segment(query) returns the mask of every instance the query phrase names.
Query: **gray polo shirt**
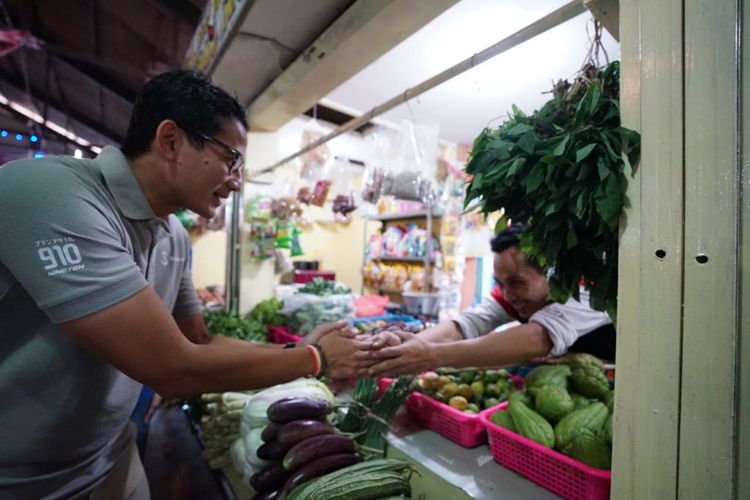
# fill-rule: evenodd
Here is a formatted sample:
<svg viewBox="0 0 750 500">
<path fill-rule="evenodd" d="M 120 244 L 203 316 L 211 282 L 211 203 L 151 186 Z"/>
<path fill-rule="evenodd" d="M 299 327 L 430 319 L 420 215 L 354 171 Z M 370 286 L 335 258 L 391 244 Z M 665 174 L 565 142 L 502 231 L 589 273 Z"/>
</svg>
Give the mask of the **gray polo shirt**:
<svg viewBox="0 0 750 500">
<path fill-rule="evenodd" d="M 87 495 L 113 464 L 127 444 L 126 425 L 142 386 L 85 350 L 55 325 L 83 317 L 124 301 L 150 284 L 175 317 L 201 312 L 189 274 L 190 240 L 176 217 L 156 218 L 121 151 L 107 146 L 95 160 L 56 157 L 12 162 L 0 167 L 0 402 L 0 498 L 74 498 Z"/>
</svg>

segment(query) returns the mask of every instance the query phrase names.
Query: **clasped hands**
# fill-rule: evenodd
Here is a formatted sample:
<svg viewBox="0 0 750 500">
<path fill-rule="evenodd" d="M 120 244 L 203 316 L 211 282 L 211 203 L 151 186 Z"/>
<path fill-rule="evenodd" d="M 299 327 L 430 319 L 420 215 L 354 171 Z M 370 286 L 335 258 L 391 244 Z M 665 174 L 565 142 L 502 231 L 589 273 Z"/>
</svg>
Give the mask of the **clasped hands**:
<svg viewBox="0 0 750 500">
<path fill-rule="evenodd" d="M 398 330 L 384 331 L 377 334 L 358 334 L 342 321 L 328 325 L 321 325 L 309 333 L 305 338 L 304 343 L 315 343 L 321 347 L 328 362 L 328 368 L 326 375 L 335 380 L 351 378 L 392 376 L 410 373 L 419 373 L 433 367 L 433 348 L 430 342 L 413 333 Z"/>
</svg>

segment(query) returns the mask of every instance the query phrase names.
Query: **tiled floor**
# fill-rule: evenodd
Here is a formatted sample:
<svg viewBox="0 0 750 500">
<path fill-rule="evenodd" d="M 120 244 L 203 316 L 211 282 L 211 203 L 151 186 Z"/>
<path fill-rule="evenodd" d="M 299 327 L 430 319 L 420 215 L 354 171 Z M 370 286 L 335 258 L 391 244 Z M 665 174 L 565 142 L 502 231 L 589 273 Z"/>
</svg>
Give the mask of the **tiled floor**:
<svg viewBox="0 0 750 500">
<path fill-rule="evenodd" d="M 210 469 L 201 455 L 201 448 L 196 437 L 192 432 L 185 414 L 178 408 L 157 410 L 150 424 L 143 462 L 149 482 L 152 500 L 223 500 L 227 498 L 216 475 Z"/>
</svg>

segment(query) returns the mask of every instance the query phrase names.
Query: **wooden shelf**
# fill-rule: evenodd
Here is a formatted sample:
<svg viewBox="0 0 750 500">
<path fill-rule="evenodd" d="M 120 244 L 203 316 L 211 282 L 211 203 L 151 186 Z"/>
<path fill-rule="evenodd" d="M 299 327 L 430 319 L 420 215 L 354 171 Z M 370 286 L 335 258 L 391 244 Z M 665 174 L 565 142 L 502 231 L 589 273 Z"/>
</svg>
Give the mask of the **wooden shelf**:
<svg viewBox="0 0 750 500">
<path fill-rule="evenodd" d="M 397 214 L 391 214 L 375 216 L 370 218 L 370 220 L 375 220 L 383 222 L 385 221 L 404 220 L 420 218 L 426 218 L 427 214 L 427 211 L 423 210 L 419 211 Z M 433 214 L 433 219 L 439 219 L 443 215 Z"/>
<path fill-rule="evenodd" d="M 384 256 L 382 257 L 373 257 L 370 259 L 383 262 L 395 261 L 393 262 L 404 262 L 421 263 L 425 263 L 425 257 L 407 257 Z M 431 258 L 430 262 L 435 262 Z"/>
<path fill-rule="evenodd" d="M 374 286 L 365 285 L 365 287 L 370 289 L 379 291 L 380 292 L 391 294 L 399 294 L 399 295 L 403 293 L 403 290 L 387 288 L 384 287 Z"/>
</svg>

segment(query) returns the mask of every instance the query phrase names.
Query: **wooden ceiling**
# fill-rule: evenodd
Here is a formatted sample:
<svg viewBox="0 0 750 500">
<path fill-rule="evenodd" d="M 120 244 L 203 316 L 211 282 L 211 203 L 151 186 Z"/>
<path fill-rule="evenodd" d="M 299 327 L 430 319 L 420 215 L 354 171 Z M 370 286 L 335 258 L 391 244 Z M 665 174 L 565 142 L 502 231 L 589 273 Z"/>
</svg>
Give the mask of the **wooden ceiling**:
<svg viewBox="0 0 750 500">
<path fill-rule="evenodd" d="M 181 67 L 206 0 L 3 0 L 0 4 L 0 28 L 27 31 L 37 39 L 39 48 L 23 47 L 0 59 L 0 79 L 46 105 L 56 108 L 70 118 L 96 131 L 114 143 L 120 143 L 124 137 L 134 96 L 147 78 L 164 71 Z"/>
</svg>

